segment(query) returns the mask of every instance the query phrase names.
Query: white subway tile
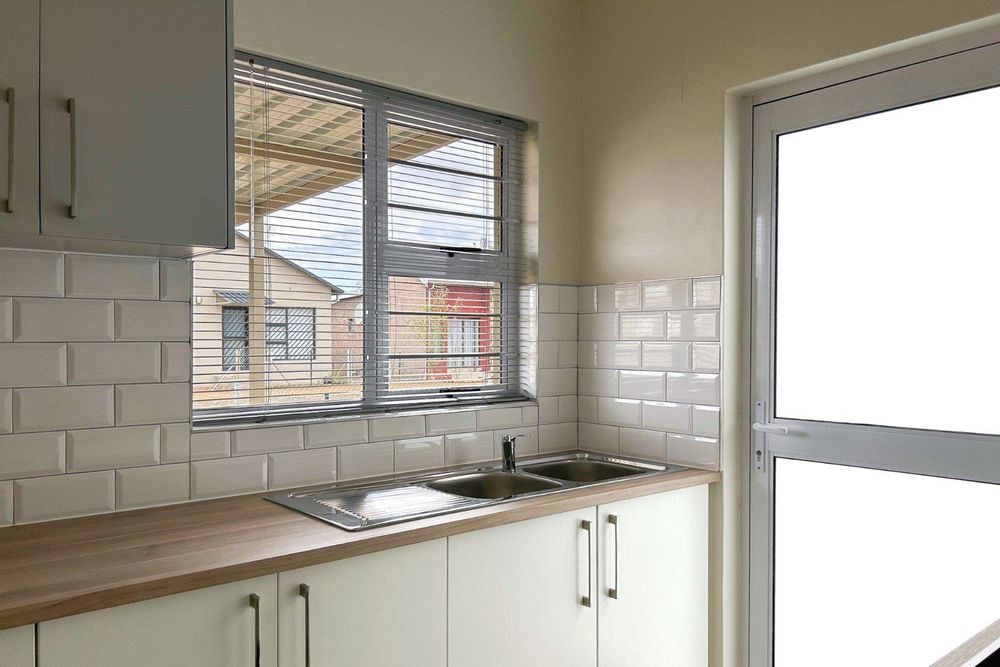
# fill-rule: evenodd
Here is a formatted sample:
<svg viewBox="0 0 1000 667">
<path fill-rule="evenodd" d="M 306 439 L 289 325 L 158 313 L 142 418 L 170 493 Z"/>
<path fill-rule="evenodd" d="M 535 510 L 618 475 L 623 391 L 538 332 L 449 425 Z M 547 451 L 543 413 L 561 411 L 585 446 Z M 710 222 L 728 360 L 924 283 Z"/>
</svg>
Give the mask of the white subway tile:
<svg viewBox="0 0 1000 667">
<path fill-rule="evenodd" d="M 621 455 L 652 461 L 661 462 L 666 461 L 666 434 L 662 432 L 628 428 L 621 428 L 619 435 L 620 443 L 619 447 Z"/>
<path fill-rule="evenodd" d="M 693 304 L 695 308 L 719 308 L 721 305 L 721 278 L 717 277 L 711 278 L 699 278 L 693 280 Z"/>
<path fill-rule="evenodd" d="M 0 297 L 0 342 L 10 342 L 12 339 L 12 299 L 9 297 Z"/>
<path fill-rule="evenodd" d="M 190 301 L 192 292 L 192 265 L 189 261 L 175 260 L 160 260 L 160 299 L 166 301 Z"/>
<path fill-rule="evenodd" d="M 598 422 L 602 424 L 637 427 L 641 426 L 641 401 L 601 397 L 598 401 Z"/>
<path fill-rule="evenodd" d="M 578 445 L 576 423 L 562 423 L 558 424 L 540 425 L 538 429 L 538 447 L 540 453 L 548 453 L 575 450 Z"/>
<path fill-rule="evenodd" d="M 558 343 L 559 350 L 558 357 L 558 366 L 561 368 L 575 368 L 577 364 L 577 343 L 575 341 L 562 341 Z"/>
<path fill-rule="evenodd" d="M 185 342 L 166 342 L 161 344 L 161 354 L 162 382 L 190 382 L 192 365 L 190 344 Z"/>
<path fill-rule="evenodd" d="M 640 343 L 632 342 L 605 341 L 597 343 L 597 364 L 598 368 L 625 369 L 640 368 L 641 358 L 640 354 L 641 348 Z"/>
<path fill-rule="evenodd" d="M 190 438 L 190 457 L 192 461 L 229 457 L 231 453 L 231 433 L 227 431 L 207 431 L 205 432 L 192 432 Z"/>
<path fill-rule="evenodd" d="M 265 428 L 249 428 L 232 431 L 232 456 L 241 456 L 295 450 L 304 448 L 303 430 L 301 425 L 286 426 Z"/>
<path fill-rule="evenodd" d="M 114 426 L 114 395 L 113 388 L 109 386 L 95 386 L 93 387 L 60 387 L 21 389 L 15 389 L 13 393 L 13 431 L 18 432 L 57 430 L 80 428 Z"/>
<path fill-rule="evenodd" d="M 690 370 L 690 343 L 684 342 L 643 342 L 642 347 L 642 367 L 647 370 L 664 370 L 685 371 Z"/>
<path fill-rule="evenodd" d="M 59 432 L 37 433 L 0 436 L 0 479 L 8 479 L 60 474 L 66 471 L 65 442 L 65 433 Z"/>
<path fill-rule="evenodd" d="M 594 314 L 582 314 L 578 316 L 579 326 L 579 340 L 583 341 L 604 340 L 617 340 L 618 336 L 618 313 L 596 313 Z"/>
<path fill-rule="evenodd" d="M 161 424 L 160 440 L 161 444 L 160 457 L 161 464 L 170 463 L 186 462 L 190 460 L 190 444 L 191 428 L 189 423 Z"/>
<path fill-rule="evenodd" d="M 384 475 L 392 473 L 394 469 L 394 443 L 390 441 L 374 442 L 348 446 L 338 447 L 338 479 L 343 480 Z"/>
<path fill-rule="evenodd" d="M 578 288 L 577 312 L 582 314 L 587 313 L 597 313 L 597 290 L 596 286 L 584 286 Z"/>
<path fill-rule="evenodd" d="M 67 431 L 66 448 L 67 470 L 71 472 L 81 472 L 106 469 L 158 465 L 160 457 L 160 426 L 154 425 Z"/>
<path fill-rule="evenodd" d="M 584 423 L 579 423 L 579 445 L 581 449 L 597 452 L 619 454 L 619 432 L 617 427 L 608 425 Z"/>
<path fill-rule="evenodd" d="M 559 397 L 538 397 L 538 419 L 541 424 L 555 423 L 559 421 L 558 408 Z"/>
<path fill-rule="evenodd" d="M 594 423 L 598 422 L 598 397 L 592 396 L 586 396 L 580 395 L 577 400 L 578 406 L 578 421 Z"/>
<path fill-rule="evenodd" d="M 507 430 L 494 431 L 493 436 L 493 456 L 496 460 L 502 458 L 502 441 L 504 435 L 517 436 L 515 448 L 515 455 L 516 457 L 533 455 L 539 453 L 538 432 L 537 427 L 526 428 L 522 427 L 513 431 Z"/>
<path fill-rule="evenodd" d="M 598 287 L 598 312 L 622 311 L 635 311 L 641 308 L 639 283 L 622 283 L 624 284 L 603 285 Z"/>
<path fill-rule="evenodd" d="M 276 489 L 327 483 L 336 480 L 336 467 L 337 451 L 335 447 L 327 448 L 273 453 L 268 456 L 269 465 L 268 478 L 268 489 Z"/>
<path fill-rule="evenodd" d="M 493 433 L 486 431 L 445 435 L 445 465 L 455 465 L 487 461 L 493 459 Z"/>
<path fill-rule="evenodd" d="M 483 409 L 478 411 L 478 430 L 484 431 L 521 426 L 522 420 L 522 416 L 520 408 L 493 408 L 491 409 Z"/>
<path fill-rule="evenodd" d="M 537 390 L 538 396 L 546 396 L 576 394 L 577 370 L 574 368 L 566 368 L 562 369 L 540 369 L 538 372 L 538 379 Z"/>
<path fill-rule="evenodd" d="M 714 341 L 719 339 L 719 311 L 674 311 L 667 313 L 667 340 L 674 340 Z"/>
<path fill-rule="evenodd" d="M 618 396 L 618 371 L 611 369 L 584 369 L 582 368 L 578 370 L 579 388 L 579 394 L 597 396 Z"/>
<path fill-rule="evenodd" d="M 560 314 L 544 313 L 539 315 L 538 336 L 538 341 L 546 341 L 577 340 L 577 315 L 573 314 Z"/>
<path fill-rule="evenodd" d="M 0 389 L 0 434 L 12 432 L 12 412 L 13 392 L 9 389 Z"/>
<path fill-rule="evenodd" d="M 720 397 L 720 386 L 719 375 L 712 374 L 667 373 L 667 398 L 671 401 L 712 405 L 719 405 Z"/>
<path fill-rule="evenodd" d="M 656 401 L 665 399 L 664 373 L 648 371 L 619 371 L 619 397 Z"/>
<path fill-rule="evenodd" d="M 115 309 L 115 339 L 121 341 L 186 341 L 190 339 L 190 329 L 191 325 L 190 304 L 179 302 L 151 301 L 117 301 Z"/>
<path fill-rule="evenodd" d="M 105 384 L 155 383 L 161 380 L 161 360 L 160 345 L 156 343 L 69 343 L 68 350 L 69 383 L 76 385 Z"/>
<path fill-rule="evenodd" d="M 527 426 L 534 426 L 539 423 L 538 412 L 538 406 L 522 407 L 522 425 Z"/>
<path fill-rule="evenodd" d="M 191 472 L 191 499 L 195 500 L 216 497 L 266 491 L 267 487 L 267 455 L 251 456 L 195 461 L 190 464 Z"/>
<path fill-rule="evenodd" d="M 689 405 L 666 402 L 647 402 L 643 403 L 642 427 L 646 429 L 651 429 L 684 433 L 691 432 L 691 414 Z"/>
<path fill-rule="evenodd" d="M 8 296 L 63 296 L 63 286 L 64 264 L 63 257 L 60 253 L 37 252 L 18 250 L 0 250 L 0 294 Z"/>
<path fill-rule="evenodd" d="M 429 436 L 472 431 L 476 429 L 476 412 L 472 410 L 467 411 L 451 412 L 445 412 L 426 415 L 426 431 Z"/>
<path fill-rule="evenodd" d="M 368 441 L 369 421 L 362 419 L 354 419 L 350 420 L 341 420 L 305 425 L 305 448 L 312 448 L 345 445 L 361 443 Z"/>
<path fill-rule="evenodd" d="M 94 298 L 155 299 L 159 298 L 159 271 L 157 259 L 147 258 L 67 254 L 65 258 L 65 292 L 67 297 Z"/>
<path fill-rule="evenodd" d="M 560 313 L 560 300 L 559 287 L 554 285 L 538 285 L 538 300 L 539 306 L 538 308 L 540 313 Z"/>
<path fill-rule="evenodd" d="M 379 441 L 418 437 L 425 435 L 425 421 L 423 416 L 402 416 L 400 417 L 392 417 L 372 419 L 369 424 L 370 440 Z"/>
<path fill-rule="evenodd" d="M 574 286 L 559 286 L 559 301 L 561 313 L 572 313 L 574 314 L 578 312 L 578 288 Z"/>
<path fill-rule="evenodd" d="M 14 522 L 13 503 L 13 482 L 9 481 L 4 481 L 0 483 L 0 526 L 10 525 Z"/>
<path fill-rule="evenodd" d="M 116 471 L 116 509 L 133 509 L 188 501 L 190 496 L 190 466 L 186 463 L 126 469 Z"/>
<path fill-rule="evenodd" d="M 37 387 L 66 385 L 66 345 L 61 343 L 0 343 L 0 387 Z"/>
<path fill-rule="evenodd" d="M 394 469 L 397 473 L 443 466 L 445 459 L 443 437 L 437 436 L 395 441 Z"/>
<path fill-rule="evenodd" d="M 625 340 L 662 340 L 665 336 L 664 313 L 621 313 L 620 318 L 620 339 Z"/>
<path fill-rule="evenodd" d="M 691 370 L 698 372 L 719 372 L 721 352 L 720 344 L 716 343 L 692 343 L 692 365 Z"/>
<path fill-rule="evenodd" d="M 14 512 L 15 524 L 72 517 L 113 511 L 115 507 L 115 471 L 102 471 L 18 480 L 14 481 Z"/>
<path fill-rule="evenodd" d="M 119 385 L 115 387 L 115 424 L 122 425 L 156 424 L 185 421 L 189 420 L 191 403 L 190 385 L 186 383 L 170 383 L 166 384 L 147 384 Z"/>
<path fill-rule="evenodd" d="M 578 353 L 577 360 L 577 366 L 580 368 L 594 368 L 598 366 L 599 359 L 598 355 L 600 342 L 587 341 L 585 342 L 579 342 L 577 346 Z"/>
<path fill-rule="evenodd" d="M 85 299 L 41 299 L 19 298 L 13 300 L 13 340 L 22 342 L 40 341 L 112 341 L 114 336 L 114 302 L 109 300 Z"/>
<path fill-rule="evenodd" d="M 718 438 L 720 431 L 720 408 L 718 407 L 696 405 L 692 407 L 692 431 L 695 435 Z"/>
<path fill-rule="evenodd" d="M 558 396 L 558 422 L 576 421 L 578 412 L 577 404 L 578 400 L 577 395 L 572 395 Z"/>
<path fill-rule="evenodd" d="M 717 439 L 687 435 L 667 434 L 667 457 L 669 462 L 675 464 L 715 470 L 719 470 L 719 445 Z"/>
<path fill-rule="evenodd" d="M 642 287 L 643 310 L 661 310 L 686 309 L 691 307 L 691 280 L 670 280 L 643 282 Z"/>
<path fill-rule="evenodd" d="M 560 343 L 557 341 L 542 341 L 537 343 L 538 359 L 537 367 L 540 369 L 549 368 L 559 368 L 559 353 Z"/>
</svg>

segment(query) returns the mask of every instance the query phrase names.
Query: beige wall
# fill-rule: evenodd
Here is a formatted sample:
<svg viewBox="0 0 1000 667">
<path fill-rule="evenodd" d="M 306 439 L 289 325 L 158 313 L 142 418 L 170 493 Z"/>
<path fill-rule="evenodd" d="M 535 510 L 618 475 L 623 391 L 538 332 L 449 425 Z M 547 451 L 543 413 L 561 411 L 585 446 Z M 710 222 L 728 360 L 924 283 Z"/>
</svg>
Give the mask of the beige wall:
<svg viewBox="0 0 1000 667">
<path fill-rule="evenodd" d="M 583 146 L 581 284 L 722 273 L 724 138 L 724 92 L 729 88 L 1000 12 L 998 0 L 829 0 L 823 3 L 798 0 L 627 0 L 583 0 L 582 103 L 586 120 Z"/>
<path fill-rule="evenodd" d="M 332 1 L 328 0 L 235 0 L 235 39 L 238 48 L 538 122 L 538 196 L 540 275 L 542 282 L 575 284 L 578 272 L 580 203 L 579 196 L 579 3 L 575 0 L 422 0 L 418 3 L 395 0 Z"/>
</svg>

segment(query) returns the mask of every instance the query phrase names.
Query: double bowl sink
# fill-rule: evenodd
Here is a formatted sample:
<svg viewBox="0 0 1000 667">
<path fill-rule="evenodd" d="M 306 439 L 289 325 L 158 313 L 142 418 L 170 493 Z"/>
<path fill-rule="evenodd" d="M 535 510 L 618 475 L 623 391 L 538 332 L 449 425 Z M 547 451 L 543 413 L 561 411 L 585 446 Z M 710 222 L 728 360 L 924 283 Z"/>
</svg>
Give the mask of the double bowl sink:
<svg viewBox="0 0 1000 667">
<path fill-rule="evenodd" d="M 583 452 L 532 459 L 519 465 L 516 471 L 506 471 L 497 466 L 463 469 L 405 477 L 398 477 L 362 484 L 340 484 L 312 490 L 271 494 L 267 499 L 348 530 L 357 530 L 482 507 L 526 497 L 556 493 L 582 487 L 677 471 L 684 468 Z"/>
</svg>

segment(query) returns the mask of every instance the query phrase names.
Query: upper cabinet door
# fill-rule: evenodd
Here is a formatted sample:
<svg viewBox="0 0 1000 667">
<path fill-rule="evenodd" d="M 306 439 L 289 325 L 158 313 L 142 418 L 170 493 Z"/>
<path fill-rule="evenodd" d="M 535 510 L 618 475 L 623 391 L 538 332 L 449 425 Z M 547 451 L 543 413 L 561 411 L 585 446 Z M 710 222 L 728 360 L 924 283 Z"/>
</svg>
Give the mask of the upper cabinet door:
<svg viewBox="0 0 1000 667">
<path fill-rule="evenodd" d="M 41 228 L 44 235 L 171 245 L 226 246 L 228 228 L 230 166 L 229 145 L 231 56 L 227 0 L 173 0 L 166 2 L 128 0 L 41 0 L 40 63 Z"/>
<path fill-rule="evenodd" d="M 2 5 L 3 19 L 0 23 L 0 233 L 37 234 L 39 229 L 38 206 L 38 90 L 39 9 L 37 0 L 10 0 Z"/>
</svg>

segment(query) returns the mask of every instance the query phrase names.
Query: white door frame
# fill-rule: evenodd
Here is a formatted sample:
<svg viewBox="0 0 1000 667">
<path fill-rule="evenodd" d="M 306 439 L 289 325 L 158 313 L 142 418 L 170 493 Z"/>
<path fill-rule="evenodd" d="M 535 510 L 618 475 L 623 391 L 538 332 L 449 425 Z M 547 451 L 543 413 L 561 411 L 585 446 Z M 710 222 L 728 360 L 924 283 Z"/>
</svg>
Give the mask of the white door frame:
<svg viewBox="0 0 1000 667">
<path fill-rule="evenodd" d="M 773 665 L 773 522 L 774 458 L 782 457 L 986 482 L 1000 482 L 1000 437 L 899 428 L 853 425 L 775 418 L 773 411 L 774 332 L 773 328 L 775 248 L 774 215 L 776 170 L 773 155 L 780 134 L 1000 84 L 1000 38 L 993 32 L 979 37 L 979 46 L 944 56 L 939 52 L 911 54 L 909 64 L 899 62 L 899 55 L 880 69 L 867 63 L 868 72 L 858 76 L 855 69 L 842 72 L 839 81 L 829 81 L 813 89 L 770 91 L 755 98 L 752 104 L 751 213 L 752 236 L 751 317 L 751 421 L 765 425 L 770 430 L 750 432 L 749 465 L 748 658 L 752 667 Z"/>
</svg>

